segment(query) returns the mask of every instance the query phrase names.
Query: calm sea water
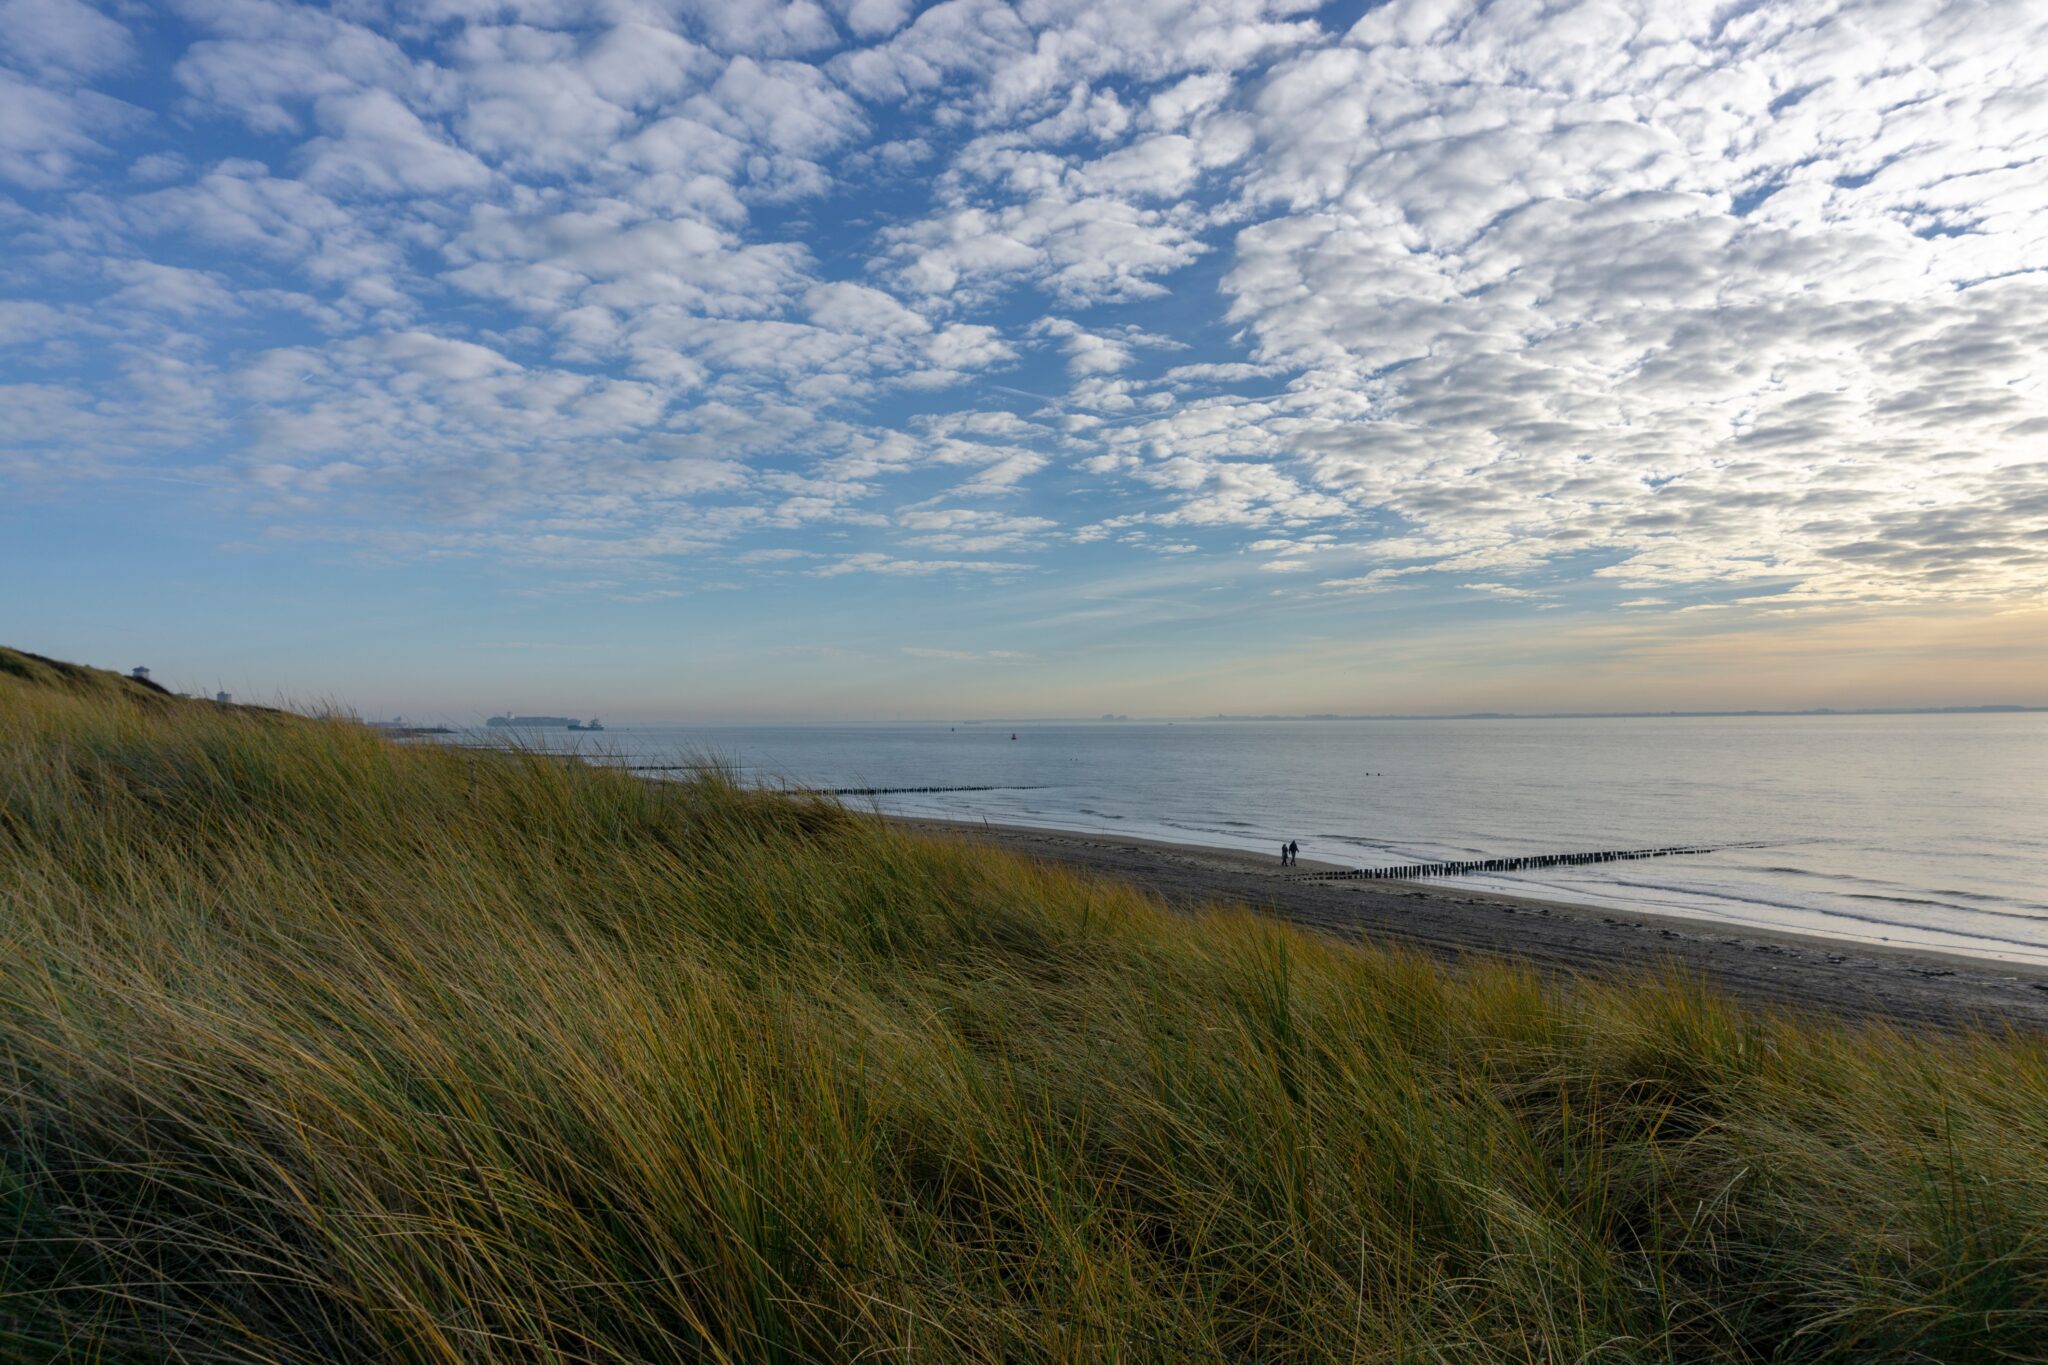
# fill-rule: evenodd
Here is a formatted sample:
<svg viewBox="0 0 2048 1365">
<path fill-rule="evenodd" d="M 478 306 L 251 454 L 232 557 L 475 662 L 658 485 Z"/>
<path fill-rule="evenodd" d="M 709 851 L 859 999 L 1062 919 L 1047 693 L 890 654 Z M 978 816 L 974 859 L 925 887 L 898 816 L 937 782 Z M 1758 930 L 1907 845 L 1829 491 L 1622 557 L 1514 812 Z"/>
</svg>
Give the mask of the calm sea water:
<svg viewBox="0 0 2048 1365">
<path fill-rule="evenodd" d="M 589 737 L 560 731 L 525 734 L 527 741 L 643 765 L 714 755 L 754 783 L 836 788 L 994 787 L 989 790 L 846 797 L 887 812 L 1090 830 L 1267 852 L 1293 837 L 1307 858 L 1355 866 L 1684 844 L 1761 845 L 1707 854 L 1447 880 L 1476 888 L 2017 960 L 2048 962 L 2048 714 L 1459 721 L 1231 722 L 730 727 L 619 726 Z"/>
</svg>

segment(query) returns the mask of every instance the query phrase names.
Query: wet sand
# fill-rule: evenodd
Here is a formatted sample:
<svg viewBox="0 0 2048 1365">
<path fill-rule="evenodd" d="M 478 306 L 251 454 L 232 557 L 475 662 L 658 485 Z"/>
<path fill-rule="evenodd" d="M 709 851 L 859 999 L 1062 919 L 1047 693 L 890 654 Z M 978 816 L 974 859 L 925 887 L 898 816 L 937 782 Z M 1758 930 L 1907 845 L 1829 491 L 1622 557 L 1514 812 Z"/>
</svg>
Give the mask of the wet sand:
<svg viewBox="0 0 2048 1365">
<path fill-rule="evenodd" d="M 1912 1026 L 1975 1026 L 2048 1034 L 2048 967 L 1762 930 L 1707 920 L 1480 893 L 1431 882 L 1293 881 L 1276 856 L 1082 832 L 916 819 L 891 822 L 936 835 L 965 838 L 1141 886 L 1179 910 L 1239 902 L 1319 932 L 1421 949 L 1443 960 L 1507 957 L 1565 977 L 1632 977 L 1676 965 L 1750 1004 Z M 1302 860 L 1299 871 L 1337 870 L 1339 865 Z"/>
</svg>

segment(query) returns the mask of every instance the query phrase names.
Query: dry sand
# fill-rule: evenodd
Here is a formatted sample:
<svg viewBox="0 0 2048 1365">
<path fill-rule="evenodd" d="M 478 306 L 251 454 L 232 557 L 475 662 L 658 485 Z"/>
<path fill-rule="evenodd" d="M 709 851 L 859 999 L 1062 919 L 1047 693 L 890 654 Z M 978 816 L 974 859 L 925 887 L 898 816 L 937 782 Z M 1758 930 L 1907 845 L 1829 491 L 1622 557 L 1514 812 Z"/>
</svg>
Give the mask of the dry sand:
<svg viewBox="0 0 2048 1365">
<path fill-rule="evenodd" d="M 2048 1034 L 2048 968 L 1770 931 L 1706 920 L 1478 893 L 1429 882 L 1293 881 L 1272 856 L 1092 833 L 903 818 L 894 822 L 932 834 L 967 838 L 1138 885 L 1179 909 L 1238 902 L 1321 932 L 1418 948 L 1450 961 L 1471 957 L 1511 958 L 1565 976 L 1634 976 L 1675 964 L 1751 1004 L 1911 1025 L 1976 1026 Z M 1302 860 L 1300 871 L 1335 870 L 1336 865 Z"/>
</svg>

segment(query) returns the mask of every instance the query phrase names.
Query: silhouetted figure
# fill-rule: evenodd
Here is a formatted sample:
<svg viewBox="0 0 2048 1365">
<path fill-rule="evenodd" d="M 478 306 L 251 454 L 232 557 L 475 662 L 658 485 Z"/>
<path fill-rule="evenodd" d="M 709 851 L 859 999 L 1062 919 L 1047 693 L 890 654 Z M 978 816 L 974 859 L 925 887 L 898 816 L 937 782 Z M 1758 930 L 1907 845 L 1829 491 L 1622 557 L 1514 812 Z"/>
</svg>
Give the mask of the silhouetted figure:
<svg viewBox="0 0 2048 1365">
<path fill-rule="evenodd" d="M 1289 866 L 1289 846 L 1283 842 L 1280 852 L 1281 860 L 1283 867 Z"/>
<path fill-rule="evenodd" d="M 1298 843 L 1290 840 L 1287 847 L 1288 861 L 1289 865 L 1294 865 L 1298 866 Z"/>
</svg>

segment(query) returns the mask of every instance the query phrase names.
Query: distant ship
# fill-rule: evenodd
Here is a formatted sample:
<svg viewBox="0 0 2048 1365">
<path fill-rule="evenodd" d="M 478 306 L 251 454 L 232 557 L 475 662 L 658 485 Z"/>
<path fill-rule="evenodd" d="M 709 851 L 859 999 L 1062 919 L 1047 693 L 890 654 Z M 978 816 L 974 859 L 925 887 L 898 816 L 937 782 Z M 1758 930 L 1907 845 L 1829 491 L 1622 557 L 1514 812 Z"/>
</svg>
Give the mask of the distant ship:
<svg viewBox="0 0 2048 1365">
<path fill-rule="evenodd" d="M 518 716 L 508 714 L 500 716 L 491 716 L 485 725 L 495 728 L 566 728 L 577 729 L 586 728 L 573 718 L 558 716 Z"/>
<path fill-rule="evenodd" d="M 568 730 L 591 732 L 605 730 L 598 718 L 593 717 L 586 725 L 573 720 L 567 726 Z"/>
</svg>

